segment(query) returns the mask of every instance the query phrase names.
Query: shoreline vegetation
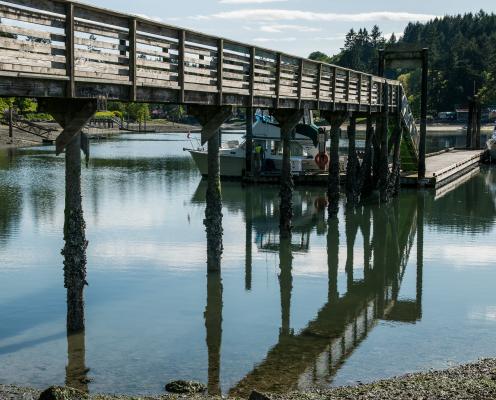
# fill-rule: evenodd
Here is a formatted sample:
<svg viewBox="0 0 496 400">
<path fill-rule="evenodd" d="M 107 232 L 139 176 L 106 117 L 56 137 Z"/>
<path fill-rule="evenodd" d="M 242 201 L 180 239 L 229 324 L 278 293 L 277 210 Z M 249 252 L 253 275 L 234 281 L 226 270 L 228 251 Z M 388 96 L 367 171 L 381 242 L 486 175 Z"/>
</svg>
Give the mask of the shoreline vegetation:
<svg viewBox="0 0 496 400">
<path fill-rule="evenodd" d="M 355 386 L 341 387 L 302 392 L 293 392 L 285 394 L 276 394 L 252 392 L 250 396 L 250 400 L 342 400 L 346 399 L 371 400 L 435 399 L 439 400 L 476 399 L 496 399 L 496 359 L 485 359 L 476 362 L 455 367 L 441 371 L 432 371 L 412 374 Z M 135 396 L 95 394 L 87 395 L 73 389 L 55 388 L 45 391 L 29 388 L 24 388 L 12 385 L 0 385 L 0 400 L 80 400 L 84 399 L 97 400 L 148 400 L 203 399 L 207 400 L 220 399 L 220 396 L 208 396 L 199 394 L 183 395 L 167 394 L 157 395 Z"/>
<path fill-rule="evenodd" d="M 42 144 L 42 139 L 14 128 L 13 141 L 8 136 L 8 127 L 0 124 L 0 149 L 17 148 L 38 146 Z M 200 127 L 196 125 L 177 123 L 165 121 L 154 122 L 152 119 L 147 125 L 146 133 L 200 133 Z M 450 134 L 456 136 L 465 135 L 465 129 L 463 125 L 459 124 L 432 124 L 428 126 L 428 135 L 433 136 Z M 90 137 L 106 137 L 120 134 L 131 133 L 138 133 L 139 128 L 138 124 L 130 124 L 131 131 L 123 130 L 116 128 L 100 128 L 92 127 L 87 130 Z M 237 131 L 246 129 L 244 123 L 236 123 L 234 124 L 227 124 L 222 128 L 226 131 Z M 50 140 L 54 140 L 62 130 L 56 123 L 39 123 L 56 129 L 50 136 Z M 490 135 L 493 129 L 493 125 L 486 125 L 482 127 L 482 134 Z M 357 132 L 365 132 L 365 125 L 357 125 Z M 346 132 L 346 126 L 343 126 L 341 131 Z M 329 130 L 329 126 L 324 127 Z"/>
</svg>

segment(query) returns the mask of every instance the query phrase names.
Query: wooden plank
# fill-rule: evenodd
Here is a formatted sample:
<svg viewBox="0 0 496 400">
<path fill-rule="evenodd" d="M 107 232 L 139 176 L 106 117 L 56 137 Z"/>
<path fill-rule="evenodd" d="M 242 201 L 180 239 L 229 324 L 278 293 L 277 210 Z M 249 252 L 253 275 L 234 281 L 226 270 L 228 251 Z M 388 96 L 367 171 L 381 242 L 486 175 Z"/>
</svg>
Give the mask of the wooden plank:
<svg viewBox="0 0 496 400">
<path fill-rule="evenodd" d="M 0 61 L 0 70 L 6 71 L 23 72 L 37 74 L 60 75 L 65 76 L 66 72 L 65 69 L 58 69 L 45 66 L 41 63 L 39 63 L 32 65 L 25 65 L 17 63 L 7 63 Z"/>
<path fill-rule="evenodd" d="M 138 77 L 137 80 L 137 86 L 140 87 L 140 86 L 164 88 L 176 89 L 180 89 L 177 81 L 172 81 L 160 79 L 150 78 L 146 78 Z"/>
<path fill-rule="evenodd" d="M 47 14 L 21 9 L 16 8 L 2 4 L 0 4 L 0 18 L 4 18 L 40 25 L 47 26 L 64 29 L 65 27 L 65 18 L 53 15 Z"/>
<path fill-rule="evenodd" d="M 65 42 L 65 35 L 61 34 L 57 34 L 49 32 L 32 29 L 25 28 L 17 26 L 7 25 L 3 22 L 0 26 L 0 33 L 5 33 L 9 34 L 22 36 L 31 37 L 53 41 L 58 42 Z"/>
<path fill-rule="evenodd" d="M 129 20 L 136 19 L 136 18 L 123 15 L 119 15 L 116 13 L 111 13 L 104 9 L 91 9 L 87 7 L 82 7 L 76 4 L 75 11 L 75 18 L 82 19 L 96 23 L 107 25 L 111 25 L 116 27 L 128 29 L 129 25 Z"/>
<path fill-rule="evenodd" d="M 80 80 L 77 78 L 92 78 L 110 80 L 119 84 L 129 84 L 131 87 L 131 83 L 127 75 L 117 75 L 115 74 L 96 71 L 86 71 L 77 69 L 75 75 L 75 81 Z"/>
<path fill-rule="evenodd" d="M 22 52 L 27 52 L 43 54 L 52 54 L 55 50 L 60 51 L 65 51 L 65 46 L 54 45 L 47 43 L 40 43 L 24 41 L 19 39 L 8 38 L 4 37 L 0 37 L 0 48 L 12 50 L 16 50 Z"/>
<path fill-rule="evenodd" d="M 82 50 L 76 47 L 75 52 L 75 59 L 85 59 L 90 60 L 107 63 L 110 63 L 126 65 L 130 64 L 132 59 L 125 56 L 122 56 L 118 54 L 113 54 L 102 52 L 95 52 L 86 50 Z"/>
<path fill-rule="evenodd" d="M 144 59 L 142 58 L 138 58 L 136 62 L 136 65 L 141 67 L 145 67 L 162 70 L 172 70 L 174 66 L 174 65 L 169 62 L 156 61 Z"/>
<path fill-rule="evenodd" d="M 36 63 L 37 62 L 47 62 L 59 64 L 63 64 L 65 69 L 66 57 L 62 56 L 55 55 L 45 54 L 26 52 L 17 50 L 12 50 L 2 49 L 0 52 L 0 59 L 6 62 L 14 62 L 19 59 L 28 60 L 32 60 Z"/>
<path fill-rule="evenodd" d="M 110 50 L 121 51 L 128 51 L 128 46 L 123 46 L 118 43 L 114 43 L 103 41 L 88 39 L 76 36 L 74 39 L 74 44 L 82 46 L 87 46 L 87 47 Z"/>
<path fill-rule="evenodd" d="M 84 33 L 112 39 L 124 40 L 128 40 L 128 32 L 118 29 L 105 26 L 100 26 L 91 24 L 91 22 L 75 20 L 75 31 L 79 33 Z"/>
<path fill-rule="evenodd" d="M 144 34 L 137 33 L 137 43 L 140 44 L 150 46 L 158 47 L 163 49 L 167 48 L 168 49 L 173 49 L 177 50 L 178 48 L 178 44 L 172 41 L 165 38 L 163 39 L 156 38 L 152 38 L 142 35 Z"/>
</svg>

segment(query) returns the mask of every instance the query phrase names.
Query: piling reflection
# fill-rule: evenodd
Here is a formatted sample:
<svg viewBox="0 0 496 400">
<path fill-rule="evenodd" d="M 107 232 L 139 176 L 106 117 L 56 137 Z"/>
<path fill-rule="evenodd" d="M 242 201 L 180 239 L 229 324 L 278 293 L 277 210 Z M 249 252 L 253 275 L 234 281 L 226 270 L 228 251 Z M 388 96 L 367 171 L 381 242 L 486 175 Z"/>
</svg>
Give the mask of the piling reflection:
<svg viewBox="0 0 496 400">
<path fill-rule="evenodd" d="M 207 386 L 209 395 L 221 395 L 220 374 L 220 364 L 222 333 L 222 312 L 223 304 L 222 295 L 223 291 L 221 274 L 222 242 L 223 229 L 222 226 L 222 206 L 220 194 L 216 195 L 212 195 L 212 191 L 210 187 L 206 195 L 206 214 L 205 221 L 207 241 L 207 303 L 204 315 L 205 319 L 206 336 L 206 340 L 208 355 L 208 384 Z"/>
<path fill-rule="evenodd" d="M 346 293 L 338 293 L 338 279 L 340 236 L 338 217 L 329 218 L 327 225 L 328 301 L 306 327 L 296 334 L 291 328 L 292 253 L 296 246 L 286 239 L 279 239 L 278 248 L 280 258 L 281 326 L 278 343 L 270 349 L 264 360 L 230 390 L 229 395 L 248 396 L 252 390 L 283 392 L 315 386 L 328 386 L 338 370 L 380 319 L 414 324 L 421 316 L 422 260 L 423 237 L 421 231 L 417 237 L 418 254 L 417 277 L 417 298 L 409 300 L 399 299 L 399 292 L 417 231 L 418 202 L 417 194 L 403 196 L 387 206 L 366 206 L 346 210 L 344 223 L 347 254 L 345 270 L 347 277 Z M 359 230 L 364 238 L 364 278 L 357 279 L 352 273 L 358 262 L 352 256 Z M 314 218 L 307 219 L 308 227 L 316 227 L 321 218 L 318 210 L 314 209 Z"/>
</svg>

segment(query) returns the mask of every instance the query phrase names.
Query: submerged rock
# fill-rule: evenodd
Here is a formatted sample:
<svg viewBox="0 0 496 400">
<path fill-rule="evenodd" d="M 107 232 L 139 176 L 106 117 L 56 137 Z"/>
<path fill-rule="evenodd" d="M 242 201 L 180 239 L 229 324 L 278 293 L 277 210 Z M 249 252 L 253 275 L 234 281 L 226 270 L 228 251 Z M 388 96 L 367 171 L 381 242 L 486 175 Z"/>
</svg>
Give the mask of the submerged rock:
<svg viewBox="0 0 496 400">
<path fill-rule="evenodd" d="M 54 386 L 47 389 L 40 394 L 39 400 L 85 400 L 89 398 L 87 394 L 76 389 L 71 388 L 67 387 L 58 387 Z"/>
<path fill-rule="evenodd" d="M 201 393 L 206 392 L 207 388 L 204 384 L 197 382 L 192 381 L 176 380 L 178 381 L 173 381 L 169 383 L 165 386 L 166 391 L 171 393 L 182 394 L 188 394 Z"/>
</svg>

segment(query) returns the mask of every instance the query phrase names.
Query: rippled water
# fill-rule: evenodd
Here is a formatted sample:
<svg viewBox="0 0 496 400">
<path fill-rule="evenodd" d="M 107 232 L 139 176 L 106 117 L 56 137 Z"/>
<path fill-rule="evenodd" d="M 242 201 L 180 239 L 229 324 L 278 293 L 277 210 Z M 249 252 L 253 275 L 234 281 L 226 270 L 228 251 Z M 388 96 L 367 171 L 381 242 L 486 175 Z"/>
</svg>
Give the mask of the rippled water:
<svg viewBox="0 0 496 400">
<path fill-rule="evenodd" d="M 221 280 L 207 278 L 205 229 L 203 225 L 205 187 L 188 154 L 181 150 L 189 144 L 182 135 L 128 135 L 93 144 L 89 168 L 83 170 L 83 201 L 89 244 L 85 334 L 67 337 L 62 264 L 64 197 L 64 160 L 48 148 L 0 152 L 0 382 L 41 387 L 65 383 L 95 392 L 160 393 L 170 379 L 194 379 L 209 384 L 210 391 L 247 395 L 252 388 L 281 391 L 308 387 L 349 384 L 471 361 L 481 357 L 496 356 L 495 232 L 496 210 L 496 169 L 487 169 L 448 192 L 404 192 L 390 207 L 365 206 L 353 212 L 342 205 L 338 221 L 326 223 L 324 189 L 296 189 L 294 197 L 295 209 L 294 232 L 291 244 L 280 240 L 278 232 L 278 187 L 242 187 L 237 183 L 223 183 L 224 243 Z"/>
</svg>

